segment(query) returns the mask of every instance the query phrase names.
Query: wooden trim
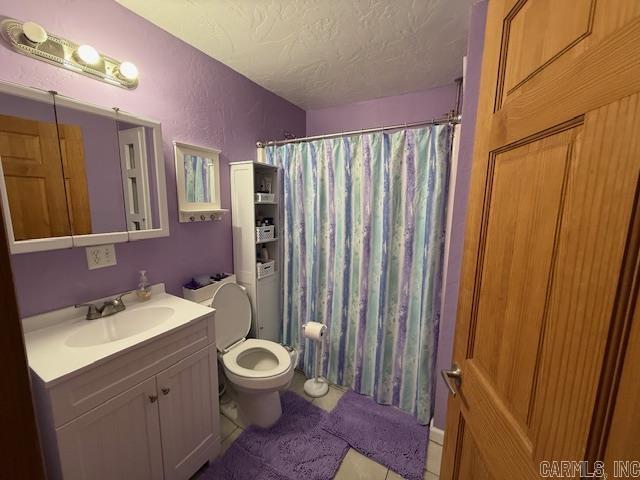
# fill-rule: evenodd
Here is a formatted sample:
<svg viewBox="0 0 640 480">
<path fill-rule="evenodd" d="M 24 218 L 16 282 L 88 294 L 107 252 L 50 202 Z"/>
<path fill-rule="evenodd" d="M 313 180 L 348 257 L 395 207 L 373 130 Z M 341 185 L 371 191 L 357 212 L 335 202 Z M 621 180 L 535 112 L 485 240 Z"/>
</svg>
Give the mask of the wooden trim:
<svg viewBox="0 0 640 480">
<path fill-rule="evenodd" d="M 514 6 L 509 11 L 503 22 L 502 31 L 500 53 L 498 64 L 497 83 L 493 111 L 496 112 L 501 108 L 503 101 L 503 95 L 506 70 L 506 64 L 508 53 L 508 46 L 510 35 L 510 29 L 512 20 L 528 0 L 518 0 Z"/>
<path fill-rule="evenodd" d="M 0 312 L 2 312 L 2 333 L 0 337 L 0 358 L 4 367 L 3 380 L 0 384 L 0 396 L 2 403 L 0 410 L 0 423 L 3 429 L 2 455 L 5 460 L 2 467 L 2 478 L 27 478 L 31 480 L 44 479 L 43 463 L 36 424 L 23 336 L 15 293 L 5 229 L 0 226 Z"/>
<path fill-rule="evenodd" d="M 625 358 L 631 326 L 635 312 L 640 288 L 640 177 L 637 182 L 633 208 L 617 293 L 604 356 L 603 363 L 586 450 L 585 459 L 591 463 L 604 460 L 608 437 L 615 406 Z"/>
<path fill-rule="evenodd" d="M 459 413 L 459 417 L 457 433 L 454 464 L 453 471 L 453 479 L 459 479 L 460 471 L 460 460 L 462 457 L 462 448 L 465 430 L 465 424 L 463 416 Z"/>
</svg>

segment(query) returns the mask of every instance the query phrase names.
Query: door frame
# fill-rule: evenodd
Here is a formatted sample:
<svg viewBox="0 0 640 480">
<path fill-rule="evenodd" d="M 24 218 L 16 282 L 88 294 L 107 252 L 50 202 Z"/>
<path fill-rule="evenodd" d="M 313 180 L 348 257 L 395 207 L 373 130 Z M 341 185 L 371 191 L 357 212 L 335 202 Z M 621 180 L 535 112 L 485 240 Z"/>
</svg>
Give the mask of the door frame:
<svg viewBox="0 0 640 480">
<path fill-rule="evenodd" d="M 0 336 L 0 355 L 4 369 L 4 378 L 0 385 L 0 396 L 3 406 L 0 410 L 0 421 L 3 427 L 3 438 L 12 440 L 3 443 L 2 452 L 4 457 L 3 470 L 7 478 L 27 478 L 35 480 L 44 480 L 44 466 L 36 420 L 23 334 L 13 280 L 6 233 L 0 220 L 0 309 L 3 313 L 3 332 Z M 3 212 L 0 208 L 0 217 L 3 217 Z"/>
</svg>

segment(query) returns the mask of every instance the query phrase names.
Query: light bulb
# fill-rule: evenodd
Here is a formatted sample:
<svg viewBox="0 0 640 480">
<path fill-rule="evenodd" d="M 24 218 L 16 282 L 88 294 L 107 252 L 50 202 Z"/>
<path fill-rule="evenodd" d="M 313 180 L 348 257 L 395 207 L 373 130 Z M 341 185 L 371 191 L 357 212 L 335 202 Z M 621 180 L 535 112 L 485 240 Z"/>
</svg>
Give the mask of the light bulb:
<svg viewBox="0 0 640 480">
<path fill-rule="evenodd" d="M 48 38 L 46 30 L 40 25 L 34 22 L 27 21 L 22 26 L 25 37 L 30 41 L 36 44 L 40 44 L 46 42 Z"/>
<path fill-rule="evenodd" d="M 124 61 L 119 65 L 118 70 L 121 76 L 128 80 L 133 81 L 137 79 L 139 74 L 138 69 L 134 63 L 128 61 Z"/>
<path fill-rule="evenodd" d="M 84 63 L 88 65 L 93 65 L 97 64 L 100 60 L 100 55 L 96 49 L 89 45 L 80 45 L 76 51 L 77 57 Z"/>
</svg>

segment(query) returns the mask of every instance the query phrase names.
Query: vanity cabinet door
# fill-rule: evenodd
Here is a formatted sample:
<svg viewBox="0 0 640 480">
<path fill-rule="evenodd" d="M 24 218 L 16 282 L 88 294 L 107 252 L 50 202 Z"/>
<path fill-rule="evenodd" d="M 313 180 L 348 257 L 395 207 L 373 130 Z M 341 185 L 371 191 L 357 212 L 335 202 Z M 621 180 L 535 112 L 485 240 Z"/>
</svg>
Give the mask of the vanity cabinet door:
<svg viewBox="0 0 640 480">
<path fill-rule="evenodd" d="M 111 480 L 116 479 L 159 480 L 163 479 L 162 451 L 160 433 L 158 395 L 154 376 L 57 429 L 57 434 L 61 465 L 62 477 L 66 480 Z"/>
<path fill-rule="evenodd" d="M 160 420 L 162 435 L 164 470 L 166 480 L 187 479 L 196 472 L 198 468 L 219 453 L 219 426 L 217 380 L 217 361 L 215 345 L 210 345 L 157 375 L 157 382 L 159 394 Z"/>
</svg>

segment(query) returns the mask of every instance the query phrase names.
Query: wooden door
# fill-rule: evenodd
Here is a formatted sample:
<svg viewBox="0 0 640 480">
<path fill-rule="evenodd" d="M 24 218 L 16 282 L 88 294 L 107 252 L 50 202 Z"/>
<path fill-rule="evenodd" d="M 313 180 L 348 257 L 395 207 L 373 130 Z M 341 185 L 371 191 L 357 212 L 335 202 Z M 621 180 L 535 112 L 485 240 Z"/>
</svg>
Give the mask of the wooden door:
<svg viewBox="0 0 640 480">
<path fill-rule="evenodd" d="M 153 377 L 108 401 L 76 419 L 57 429 L 57 437 L 60 456 L 62 477 L 66 480 L 107 480 L 122 479 L 159 480 L 163 479 L 162 453 L 158 407 L 158 393 L 156 389 L 156 379 Z"/>
<path fill-rule="evenodd" d="M 160 394 L 160 411 L 165 479 L 169 480 L 188 479 L 205 463 L 219 453 L 219 424 L 217 382 L 217 359 L 215 345 L 210 345 L 157 375 L 157 381 Z"/>
<path fill-rule="evenodd" d="M 72 229 L 74 235 L 92 234 L 92 228 L 90 202 L 86 169 L 86 160 L 84 149 L 84 143 L 81 126 L 59 123 L 58 130 L 68 208 Z"/>
<path fill-rule="evenodd" d="M 457 395 L 449 399 L 442 473 L 443 479 L 538 479 L 542 462 L 604 460 L 615 402 L 610 400 L 618 382 L 618 369 L 627 341 L 622 341 L 631 318 L 626 312 L 635 305 L 633 283 L 638 247 L 637 197 L 640 154 L 640 2 L 623 0 L 490 0 L 488 11 L 469 204 L 453 361 L 462 371 Z M 624 374 L 637 378 L 637 371 Z"/>
<path fill-rule="evenodd" d="M 55 123 L 34 121 L 11 116 L 0 115 L 0 154 L 15 240 L 23 240 L 71 235 L 57 133 Z"/>
</svg>

